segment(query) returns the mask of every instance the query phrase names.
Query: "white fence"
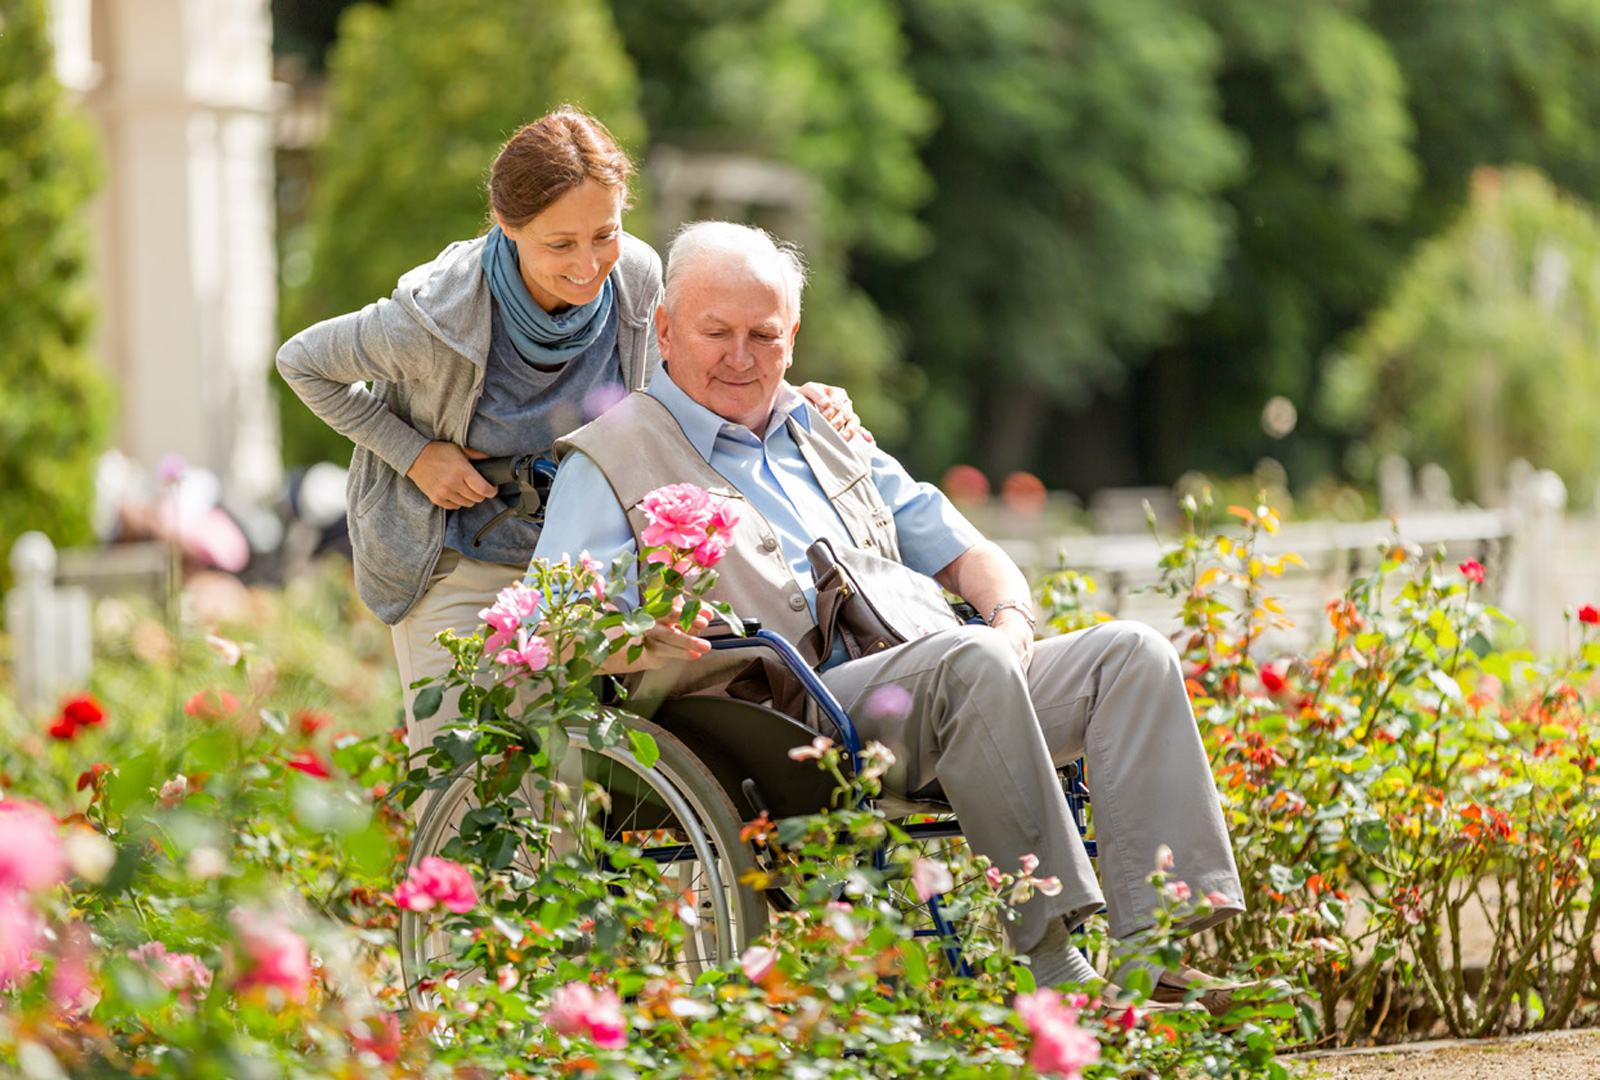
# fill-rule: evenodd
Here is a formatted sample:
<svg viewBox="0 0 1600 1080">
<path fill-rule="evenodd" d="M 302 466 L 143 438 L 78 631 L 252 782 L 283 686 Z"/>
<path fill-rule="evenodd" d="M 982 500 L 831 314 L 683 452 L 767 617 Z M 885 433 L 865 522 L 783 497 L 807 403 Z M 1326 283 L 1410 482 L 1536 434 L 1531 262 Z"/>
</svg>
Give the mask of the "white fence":
<svg viewBox="0 0 1600 1080">
<path fill-rule="evenodd" d="M 1593 517 L 1565 514 L 1565 488 L 1553 473 L 1526 471 L 1505 508 L 1416 511 L 1381 520 L 1346 523 L 1322 522 L 1286 523 L 1277 535 L 1263 537 L 1260 548 L 1265 555 L 1295 552 L 1306 562 L 1303 569 L 1290 568 L 1273 590 L 1295 622 L 1297 630 L 1274 643 L 1281 648 L 1301 648 L 1327 635 L 1326 604 L 1343 593 L 1350 581 L 1378 565 L 1381 551 L 1396 539 L 1421 546 L 1427 553 L 1442 547 L 1451 565 L 1473 557 L 1487 568 L 1486 592 L 1493 602 L 1516 621 L 1527 646 L 1542 653 L 1562 649 L 1567 645 L 1567 614 L 1583 604 L 1600 604 L 1600 526 Z M 1158 560 L 1163 545 L 1149 534 L 1029 533 L 1014 514 L 984 515 L 973 515 L 1032 576 L 1063 565 L 1092 577 L 1100 588 L 1096 605 L 1120 617 L 1137 619 L 1167 630 L 1176 628 L 1177 602 L 1147 589 L 1159 580 Z"/>
</svg>

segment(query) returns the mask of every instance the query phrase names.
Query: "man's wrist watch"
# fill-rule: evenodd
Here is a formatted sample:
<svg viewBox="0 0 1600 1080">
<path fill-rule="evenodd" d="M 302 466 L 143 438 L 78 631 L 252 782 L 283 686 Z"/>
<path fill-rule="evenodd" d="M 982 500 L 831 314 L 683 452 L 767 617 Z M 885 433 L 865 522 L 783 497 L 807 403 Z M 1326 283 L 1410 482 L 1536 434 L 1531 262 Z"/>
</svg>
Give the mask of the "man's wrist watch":
<svg viewBox="0 0 1600 1080">
<path fill-rule="evenodd" d="M 1031 604 L 1015 599 L 1006 599 L 996 603 L 985 621 L 992 626 L 1000 613 L 1005 610 L 1009 609 L 1018 611 L 1027 622 L 1031 628 L 1036 628 L 1036 620 L 1032 610 Z"/>
</svg>

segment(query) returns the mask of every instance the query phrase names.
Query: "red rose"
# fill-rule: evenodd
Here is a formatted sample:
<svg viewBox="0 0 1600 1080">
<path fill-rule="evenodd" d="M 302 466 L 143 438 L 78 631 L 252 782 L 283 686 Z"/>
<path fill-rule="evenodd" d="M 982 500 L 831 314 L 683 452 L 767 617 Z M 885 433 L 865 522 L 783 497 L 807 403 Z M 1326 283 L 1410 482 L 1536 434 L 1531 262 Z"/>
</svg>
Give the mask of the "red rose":
<svg viewBox="0 0 1600 1080">
<path fill-rule="evenodd" d="M 1585 605 L 1578 610 L 1578 618 L 1581 623 L 1593 625 L 1600 624 L 1600 610 L 1592 605 Z"/>
<path fill-rule="evenodd" d="M 333 716 L 307 708 L 298 710 L 293 715 L 302 735 L 309 737 L 333 723 Z"/>
<path fill-rule="evenodd" d="M 1485 577 L 1484 567 L 1477 560 L 1469 559 L 1457 566 L 1461 573 L 1472 582 L 1480 585 L 1484 583 Z"/>
<path fill-rule="evenodd" d="M 286 763 L 289 767 L 319 779 L 328 779 L 331 775 L 329 768 L 315 752 L 310 750 L 302 750 L 297 752 L 288 759 Z"/>
<path fill-rule="evenodd" d="M 214 721 L 233 715 L 239 707 L 238 699 L 226 691 L 215 688 L 208 688 L 198 692 L 185 702 L 184 711 L 189 715 L 204 721 Z"/>
<path fill-rule="evenodd" d="M 62 717 L 78 727 L 97 726 L 104 723 L 105 715 L 101 705 L 90 695 L 85 693 L 73 696 L 64 702 L 62 708 Z"/>
<path fill-rule="evenodd" d="M 1266 665 L 1259 670 L 1259 677 L 1263 687 L 1269 694 L 1276 695 L 1282 692 L 1286 687 L 1287 683 L 1281 671 L 1274 665 Z"/>
<path fill-rule="evenodd" d="M 49 735 L 59 740 L 72 740 L 80 728 L 88 726 L 98 726 L 104 723 L 105 715 L 103 709 L 91 695 L 85 693 L 76 695 L 65 700 L 62 705 L 60 714 L 47 730 Z"/>
</svg>

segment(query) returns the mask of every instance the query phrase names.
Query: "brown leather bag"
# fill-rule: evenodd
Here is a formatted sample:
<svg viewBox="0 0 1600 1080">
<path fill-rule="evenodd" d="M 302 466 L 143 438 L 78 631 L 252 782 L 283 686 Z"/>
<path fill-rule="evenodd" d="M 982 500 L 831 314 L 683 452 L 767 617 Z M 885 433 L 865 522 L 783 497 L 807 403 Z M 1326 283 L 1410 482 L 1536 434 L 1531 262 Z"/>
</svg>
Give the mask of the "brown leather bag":
<svg viewBox="0 0 1600 1080">
<path fill-rule="evenodd" d="M 831 652 L 835 635 L 841 636 L 850 659 L 879 652 L 912 639 L 962 624 L 936 582 L 898 562 L 850 545 L 838 550 L 826 539 L 819 539 L 806 550 L 814 575 L 817 620 L 822 639 L 820 654 L 825 659 Z"/>
</svg>

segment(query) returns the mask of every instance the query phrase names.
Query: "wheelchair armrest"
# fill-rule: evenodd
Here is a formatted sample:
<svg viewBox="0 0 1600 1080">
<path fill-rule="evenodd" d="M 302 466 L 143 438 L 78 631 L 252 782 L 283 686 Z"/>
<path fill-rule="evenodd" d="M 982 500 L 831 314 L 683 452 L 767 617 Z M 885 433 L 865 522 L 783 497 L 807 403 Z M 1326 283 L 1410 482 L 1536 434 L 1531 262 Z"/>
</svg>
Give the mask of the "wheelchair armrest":
<svg viewBox="0 0 1600 1080">
<path fill-rule="evenodd" d="M 781 636 L 770 630 L 760 629 L 746 637 L 727 636 L 712 638 L 711 643 L 714 650 L 764 648 L 775 654 L 801 684 L 818 709 L 839 733 L 841 743 L 850 752 L 852 770 L 860 770 L 860 739 L 854 724 L 838 701 L 794 646 Z"/>
</svg>

